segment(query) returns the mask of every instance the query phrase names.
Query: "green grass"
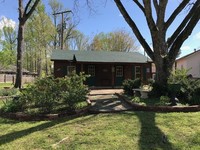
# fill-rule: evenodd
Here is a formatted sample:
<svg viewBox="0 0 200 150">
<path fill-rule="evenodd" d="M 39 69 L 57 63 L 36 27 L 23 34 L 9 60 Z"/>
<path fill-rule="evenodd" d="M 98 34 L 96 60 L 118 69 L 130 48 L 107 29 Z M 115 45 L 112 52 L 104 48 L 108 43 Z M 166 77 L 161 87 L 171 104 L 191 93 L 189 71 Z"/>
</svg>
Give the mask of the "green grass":
<svg viewBox="0 0 200 150">
<path fill-rule="evenodd" d="M 22 150 L 29 149 L 52 149 L 75 150 L 103 150 L 132 149 L 136 150 L 153 149 L 167 150 L 180 149 L 191 149 L 195 150 L 200 149 L 200 130 L 199 126 L 200 122 L 200 112 L 194 113 L 162 113 L 140 112 L 124 112 L 122 113 L 108 114 L 88 115 L 80 117 L 74 117 L 62 118 L 56 121 L 46 121 L 24 122 L 10 120 L 8 119 L 0 118 L 0 149 L 18 149 Z M 163 144 L 163 136 L 164 134 L 167 138 Z"/>
<path fill-rule="evenodd" d="M 4 87 L 13 87 L 13 84 L 11 83 L 0 83 L 0 89 L 2 89 Z"/>
</svg>

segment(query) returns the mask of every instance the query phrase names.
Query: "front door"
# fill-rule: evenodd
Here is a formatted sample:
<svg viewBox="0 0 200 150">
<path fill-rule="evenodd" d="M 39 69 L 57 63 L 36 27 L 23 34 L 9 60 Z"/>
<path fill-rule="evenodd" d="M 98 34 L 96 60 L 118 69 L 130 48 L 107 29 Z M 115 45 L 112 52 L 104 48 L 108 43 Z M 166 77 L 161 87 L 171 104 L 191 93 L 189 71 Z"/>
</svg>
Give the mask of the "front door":
<svg viewBox="0 0 200 150">
<path fill-rule="evenodd" d="M 111 65 L 99 65 L 98 68 L 98 86 L 111 86 L 112 84 L 112 76 Z"/>
</svg>

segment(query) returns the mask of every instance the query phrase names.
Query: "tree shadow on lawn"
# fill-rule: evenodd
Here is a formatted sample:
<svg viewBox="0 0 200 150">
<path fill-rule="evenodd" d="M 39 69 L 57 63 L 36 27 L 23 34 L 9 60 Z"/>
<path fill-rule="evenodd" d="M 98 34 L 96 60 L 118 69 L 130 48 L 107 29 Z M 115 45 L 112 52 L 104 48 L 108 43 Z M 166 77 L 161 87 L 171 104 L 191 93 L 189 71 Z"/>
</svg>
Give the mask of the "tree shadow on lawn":
<svg viewBox="0 0 200 150">
<path fill-rule="evenodd" d="M 13 141 L 19 138 L 21 138 L 28 135 L 33 133 L 36 132 L 49 128 L 62 123 L 66 122 L 71 121 L 78 118 L 79 117 L 86 117 L 83 121 L 83 119 L 79 120 L 76 121 L 76 123 L 82 122 L 80 123 L 82 123 L 91 119 L 95 117 L 97 115 L 93 114 L 95 115 L 89 115 L 90 116 L 88 117 L 87 118 L 88 115 L 88 114 L 85 115 L 80 116 L 76 117 L 78 116 L 70 116 L 63 118 L 59 118 L 58 120 L 50 121 L 44 123 L 36 126 L 19 131 L 17 131 L 0 136 L 0 145 L 2 145 Z M 1 124 L 4 124 L 5 121 L 5 124 L 7 124 L 7 120 L 9 119 L 4 119 L 4 121 L 1 121 Z M 20 123 L 20 121 L 15 121 L 15 123 Z M 74 122 L 70 122 L 72 123 L 66 123 L 69 124 L 74 124 Z"/>
<path fill-rule="evenodd" d="M 156 114 L 153 112 L 136 112 L 136 114 L 139 119 L 141 124 L 141 128 L 139 144 L 140 150 L 148 149 L 149 150 L 159 149 L 166 150 L 171 150 L 175 149 L 168 139 L 166 135 L 156 126 L 155 117 Z"/>
</svg>

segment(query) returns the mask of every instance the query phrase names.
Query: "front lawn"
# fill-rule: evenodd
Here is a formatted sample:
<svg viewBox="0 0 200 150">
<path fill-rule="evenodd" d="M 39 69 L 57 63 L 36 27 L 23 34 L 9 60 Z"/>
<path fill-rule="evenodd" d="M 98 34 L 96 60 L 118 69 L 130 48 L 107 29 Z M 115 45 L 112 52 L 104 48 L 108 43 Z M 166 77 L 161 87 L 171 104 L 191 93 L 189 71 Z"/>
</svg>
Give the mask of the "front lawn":
<svg viewBox="0 0 200 150">
<path fill-rule="evenodd" d="M 13 87 L 13 84 L 11 83 L 0 83 L 0 89 L 4 88 L 5 87 Z"/>
<path fill-rule="evenodd" d="M 22 150 L 29 149 L 64 149 L 71 150 L 78 149 L 82 150 L 107 149 L 111 150 L 114 149 L 132 149 L 136 150 L 151 149 L 161 149 L 165 150 L 182 149 L 200 149 L 200 130 L 199 126 L 200 122 L 200 112 L 194 113 L 164 113 L 142 112 L 124 112 L 122 113 L 108 114 L 88 115 L 80 117 L 73 117 L 61 118 L 56 121 L 46 121 L 24 122 L 15 121 L 7 119 L 0 118 L 0 149 L 18 149 Z"/>
</svg>

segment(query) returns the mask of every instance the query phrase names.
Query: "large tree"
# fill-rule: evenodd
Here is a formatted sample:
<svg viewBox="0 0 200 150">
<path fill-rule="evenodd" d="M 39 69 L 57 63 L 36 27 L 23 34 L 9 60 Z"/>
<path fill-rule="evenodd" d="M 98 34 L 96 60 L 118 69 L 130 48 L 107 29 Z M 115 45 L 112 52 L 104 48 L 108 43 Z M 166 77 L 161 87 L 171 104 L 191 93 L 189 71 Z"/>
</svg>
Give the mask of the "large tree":
<svg viewBox="0 0 200 150">
<path fill-rule="evenodd" d="M 136 42 L 132 36 L 127 31 L 123 30 L 117 30 L 107 33 L 103 33 L 103 32 L 96 35 L 94 37 L 91 44 L 91 50 L 98 50 L 115 51 L 124 51 L 122 52 L 134 51 L 138 49 Z"/>
<path fill-rule="evenodd" d="M 26 46 L 25 53 L 25 57 L 27 61 L 26 64 L 27 67 L 32 66 L 31 68 L 32 70 L 34 65 L 35 67 L 34 71 L 38 73 L 39 78 L 42 74 L 42 71 L 45 70 L 45 74 L 46 76 L 49 72 L 49 61 L 50 61 L 48 57 L 50 55 L 49 51 L 50 43 L 52 43 L 54 38 L 53 37 L 56 31 L 54 26 L 50 18 L 46 13 L 45 10 L 45 6 L 41 3 L 39 3 L 35 11 L 27 22 L 26 26 L 25 37 Z M 34 64 L 32 65 L 27 65 L 29 64 Z"/>
<path fill-rule="evenodd" d="M 14 87 L 17 88 L 21 88 L 22 84 L 22 57 L 24 46 L 24 30 L 26 21 L 27 21 L 34 11 L 40 0 L 28 0 L 24 8 L 24 0 L 18 0 L 19 14 L 19 25 L 18 30 L 17 47 L 17 70 L 16 79 Z"/>
<path fill-rule="evenodd" d="M 172 13 L 171 13 L 167 19 L 166 17 L 167 4 L 174 5 L 167 2 L 169 1 L 167 0 L 133 0 L 133 5 L 135 4 L 141 11 L 144 15 L 151 35 L 152 44 L 152 48 L 145 40 L 145 36 L 141 34 L 141 32 L 135 22 L 141 20 L 133 20 L 130 14 L 126 8 L 124 4 L 127 1 L 114 0 L 118 8 L 126 21 L 131 28 L 133 32 L 146 52 L 153 61 L 155 63 L 157 75 L 156 78 L 156 82 L 161 85 L 166 85 L 169 76 L 176 58 L 179 53 L 181 47 L 185 40 L 189 37 L 200 18 L 200 0 L 182 0 Z M 167 32 L 172 24 L 178 16 L 187 6 L 188 8 L 186 13 L 184 11 L 185 15 L 179 25 L 169 37 L 167 37 Z M 136 15 L 137 11 L 132 15 Z"/>
</svg>

